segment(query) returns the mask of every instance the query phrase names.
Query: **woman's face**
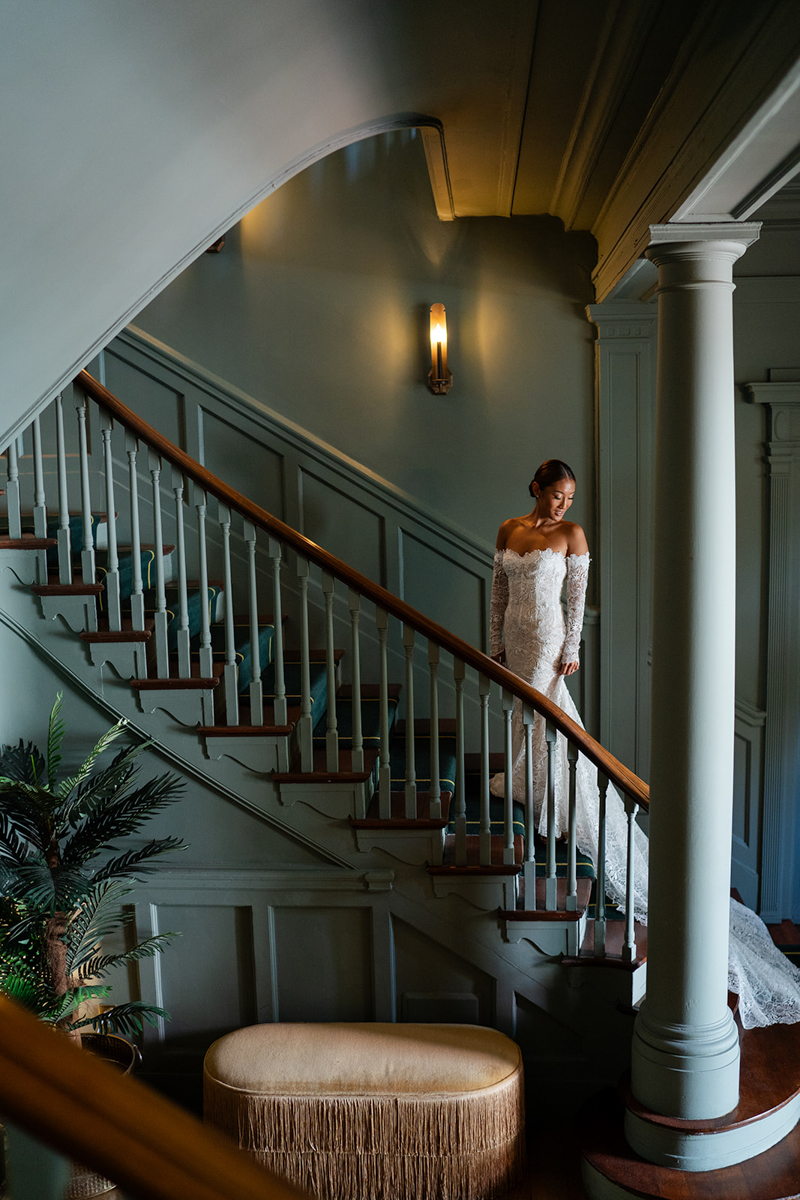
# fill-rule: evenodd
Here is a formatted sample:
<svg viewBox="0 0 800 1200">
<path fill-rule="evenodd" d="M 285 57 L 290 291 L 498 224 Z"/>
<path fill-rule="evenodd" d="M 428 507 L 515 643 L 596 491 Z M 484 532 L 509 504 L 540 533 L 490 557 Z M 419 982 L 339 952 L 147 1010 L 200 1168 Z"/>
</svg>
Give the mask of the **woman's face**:
<svg viewBox="0 0 800 1200">
<path fill-rule="evenodd" d="M 540 488 L 535 483 L 534 488 L 537 499 L 537 513 L 541 516 L 556 521 L 562 520 L 574 500 L 576 486 L 574 481 L 564 478 L 544 488 Z"/>
</svg>

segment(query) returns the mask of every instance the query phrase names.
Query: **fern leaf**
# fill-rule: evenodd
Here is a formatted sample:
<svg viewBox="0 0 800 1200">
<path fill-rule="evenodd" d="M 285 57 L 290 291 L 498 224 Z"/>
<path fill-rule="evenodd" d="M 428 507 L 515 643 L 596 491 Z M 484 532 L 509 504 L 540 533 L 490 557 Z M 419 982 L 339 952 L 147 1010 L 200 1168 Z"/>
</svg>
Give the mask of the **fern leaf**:
<svg viewBox="0 0 800 1200">
<path fill-rule="evenodd" d="M 62 759 L 61 748 L 65 731 L 65 725 L 60 716 L 62 705 L 62 693 L 58 692 L 50 714 L 48 732 L 47 755 L 47 774 L 49 790 L 54 791 L 59 767 Z"/>
<path fill-rule="evenodd" d="M 58 790 L 59 797 L 63 799 L 69 796 L 76 787 L 91 775 L 96 760 L 108 747 L 111 743 L 123 733 L 128 724 L 126 718 L 121 718 L 116 724 L 103 734 L 79 768 L 75 776 L 63 781 Z"/>
<path fill-rule="evenodd" d="M 73 1030 L 91 1025 L 96 1032 L 121 1034 L 123 1036 L 129 1036 L 142 1032 L 143 1022 L 155 1027 L 159 1018 L 170 1020 L 170 1014 L 163 1009 L 140 1001 L 133 1001 L 115 1006 L 102 1013 L 80 1019 L 69 1026 Z"/>
<path fill-rule="evenodd" d="M 186 844 L 181 839 L 170 837 L 162 839 L 152 840 L 143 847 L 127 851 L 110 860 L 96 872 L 93 878 L 94 882 L 112 878 L 126 878 L 137 879 L 155 869 L 158 865 L 152 860 L 166 853 L 186 848 Z"/>
</svg>

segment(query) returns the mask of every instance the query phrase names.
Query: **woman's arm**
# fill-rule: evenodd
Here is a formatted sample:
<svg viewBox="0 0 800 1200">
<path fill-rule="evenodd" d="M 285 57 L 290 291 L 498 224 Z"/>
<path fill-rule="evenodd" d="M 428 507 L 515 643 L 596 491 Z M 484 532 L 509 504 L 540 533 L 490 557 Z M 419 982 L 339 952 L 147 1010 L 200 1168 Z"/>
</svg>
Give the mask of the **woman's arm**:
<svg viewBox="0 0 800 1200">
<path fill-rule="evenodd" d="M 508 582 L 503 563 L 503 553 L 509 529 L 513 521 L 503 522 L 498 533 L 494 563 L 490 606 L 489 643 L 490 656 L 502 664 L 505 660 L 505 651 L 503 643 L 503 632 L 504 618 L 509 596 Z"/>
<path fill-rule="evenodd" d="M 567 676 L 579 670 L 579 650 L 584 614 L 589 565 L 590 561 L 585 533 L 579 525 L 572 525 L 568 537 L 567 574 L 567 598 L 566 633 L 559 671 L 560 675 Z"/>
</svg>

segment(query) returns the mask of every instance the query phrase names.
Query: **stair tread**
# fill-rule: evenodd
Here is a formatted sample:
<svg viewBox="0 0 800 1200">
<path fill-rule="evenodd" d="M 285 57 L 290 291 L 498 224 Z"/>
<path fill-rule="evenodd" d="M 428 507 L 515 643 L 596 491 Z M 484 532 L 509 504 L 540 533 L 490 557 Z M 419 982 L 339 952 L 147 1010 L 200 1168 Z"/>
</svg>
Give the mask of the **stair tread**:
<svg viewBox="0 0 800 1200">
<path fill-rule="evenodd" d="M 61 584 L 57 582 L 57 575 L 52 583 L 31 586 L 31 590 L 34 594 L 42 596 L 55 595 L 90 595 L 99 596 L 103 591 L 103 585 L 98 583 L 92 584 L 79 583 Z"/>
<path fill-rule="evenodd" d="M 378 757 L 378 750 L 370 748 L 364 748 L 365 767 L 363 771 L 352 771 L 350 764 L 350 750 L 339 750 L 339 770 L 335 772 L 328 771 L 326 764 L 326 752 L 323 748 L 314 750 L 312 772 L 302 772 L 296 769 L 287 772 L 274 773 L 272 779 L 279 783 L 338 782 L 363 782 L 369 779 Z"/>
<path fill-rule="evenodd" d="M 23 533 L 21 538 L 11 538 L 10 536 L 0 535 L 0 549 L 45 549 L 57 545 L 57 539 L 47 538 L 39 538 L 32 534 L 27 534 Z"/>
<path fill-rule="evenodd" d="M 366 818 L 349 820 L 350 826 L 357 829 L 411 830 L 418 829 L 444 829 L 448 823 L 452 792 L 442 792 L 440 797 L 442 814 L 440 818 L 429 817 L 430 807 L 430 792 L 417 791 L 417 815 L 415 819 L 405 818 L 405 792 L 391 792 L 391 818 L 383 819 L 379 817 L 379 797 L 375 793 L 368 809 Z"/>
<path fill-rule="evenodd" d="M 443 856 L 445 860 L 442 865 L 430 865 L 426 868 L 429 873 L 435 875 L 463 875 L 468 876 L 517 874 L 522 870 L 523 840 L 518 834 L 514 839 L 515 862 L 511 864 L 503 863 L 504 838 L 500 835 L 491 835 L 491 865 L 481 865 L 479 839 L 477 835 L 468 835 L 466 839 L 466 865 L 456 865 L 454 861 L 455 853 L 455 835 L 446 835 Z"/>
<path fill-rule="evenodd" d="M 587 878 L 577 878 L 577 910 L 566 911 L 565 906 L 567 891 L 567 880 L 563 878 L 556 878 L 557 909 L 548 911 L 545 907 L 546 897 L 546 879 L 540 876 L 536 881 L 536 909 L 523 909 L 503 910 L 499 915 L 507 921 L 517 922 L 532 921 L 577 921 L 584 915 L 588 906 L 592 888 L 592 880 Z"/>
<path fill-rule="evenodd" d="M 634 921 L 634 934 L 636 946 L 636 957 L 631 963 L 621 957 L 625 934 L 625 922 L 620 920 L 606 921 L 605 955 L 594 956 L 594 940 L 595 926 L 593 920 L 588 920 L 586 931 L 578 956 L 564 957 L 563 964 L 569 966 L 615 966 L 624 970 L 634 971 L 647 960 L 647 926 Z"/>
<path fill-rule="evenodd" d="M 212 677 L 205 677 L 200 675 L 200 668 L 198 663 L 191 663 L 191 677 L 183 678 L 173 675 L 166 678 L 130 679 L 130 685 L 136 690 L 175 690 L 212 689 L 217 687 L 221 680 L 221 670 Z"/>
<path fill-rule="evenodd" d="M 685 1171 L 672 1167 L 657 1166 L 644 1160 L 630 1148 L 624 1134 L 624 1105 L 612 1089 L 591 1099 L 579 1116 L 578 1131 L 583 1158 L 605 1179 L 643 1200 L 684 1200 L 701 1196 L 706 1200 L 796 1200 L 800 1175 L 800 1124 L 776 1145 L 753 1158 L 731 1166 L 709 1171 Z M 781 1028 L 799 1030 L 796 1025 Z"/>
</svg>

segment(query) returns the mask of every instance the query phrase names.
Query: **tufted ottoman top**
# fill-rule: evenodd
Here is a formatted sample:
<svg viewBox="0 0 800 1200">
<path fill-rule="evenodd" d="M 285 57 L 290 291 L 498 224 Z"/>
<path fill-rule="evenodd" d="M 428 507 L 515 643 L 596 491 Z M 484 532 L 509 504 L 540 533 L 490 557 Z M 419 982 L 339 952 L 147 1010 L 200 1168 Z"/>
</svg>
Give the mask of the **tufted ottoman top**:
<svg viewBox="0 0 800 1200">
<path fill-rule="evenodd" d="M 250 1026 L 226 1035 L 212 1045 L 205 1058 L 206 1081 L 250 1094 L 309 1096 L 397 1096 L 424 1093 L 454 1095 L 474 1092 L 501 1084 L 521 1069 L 521 1052 L 515 1043 L 496 1030 L 468 1025 L 368 1023 L 291 1024 L 281 1023 Z"/>
</svg>

